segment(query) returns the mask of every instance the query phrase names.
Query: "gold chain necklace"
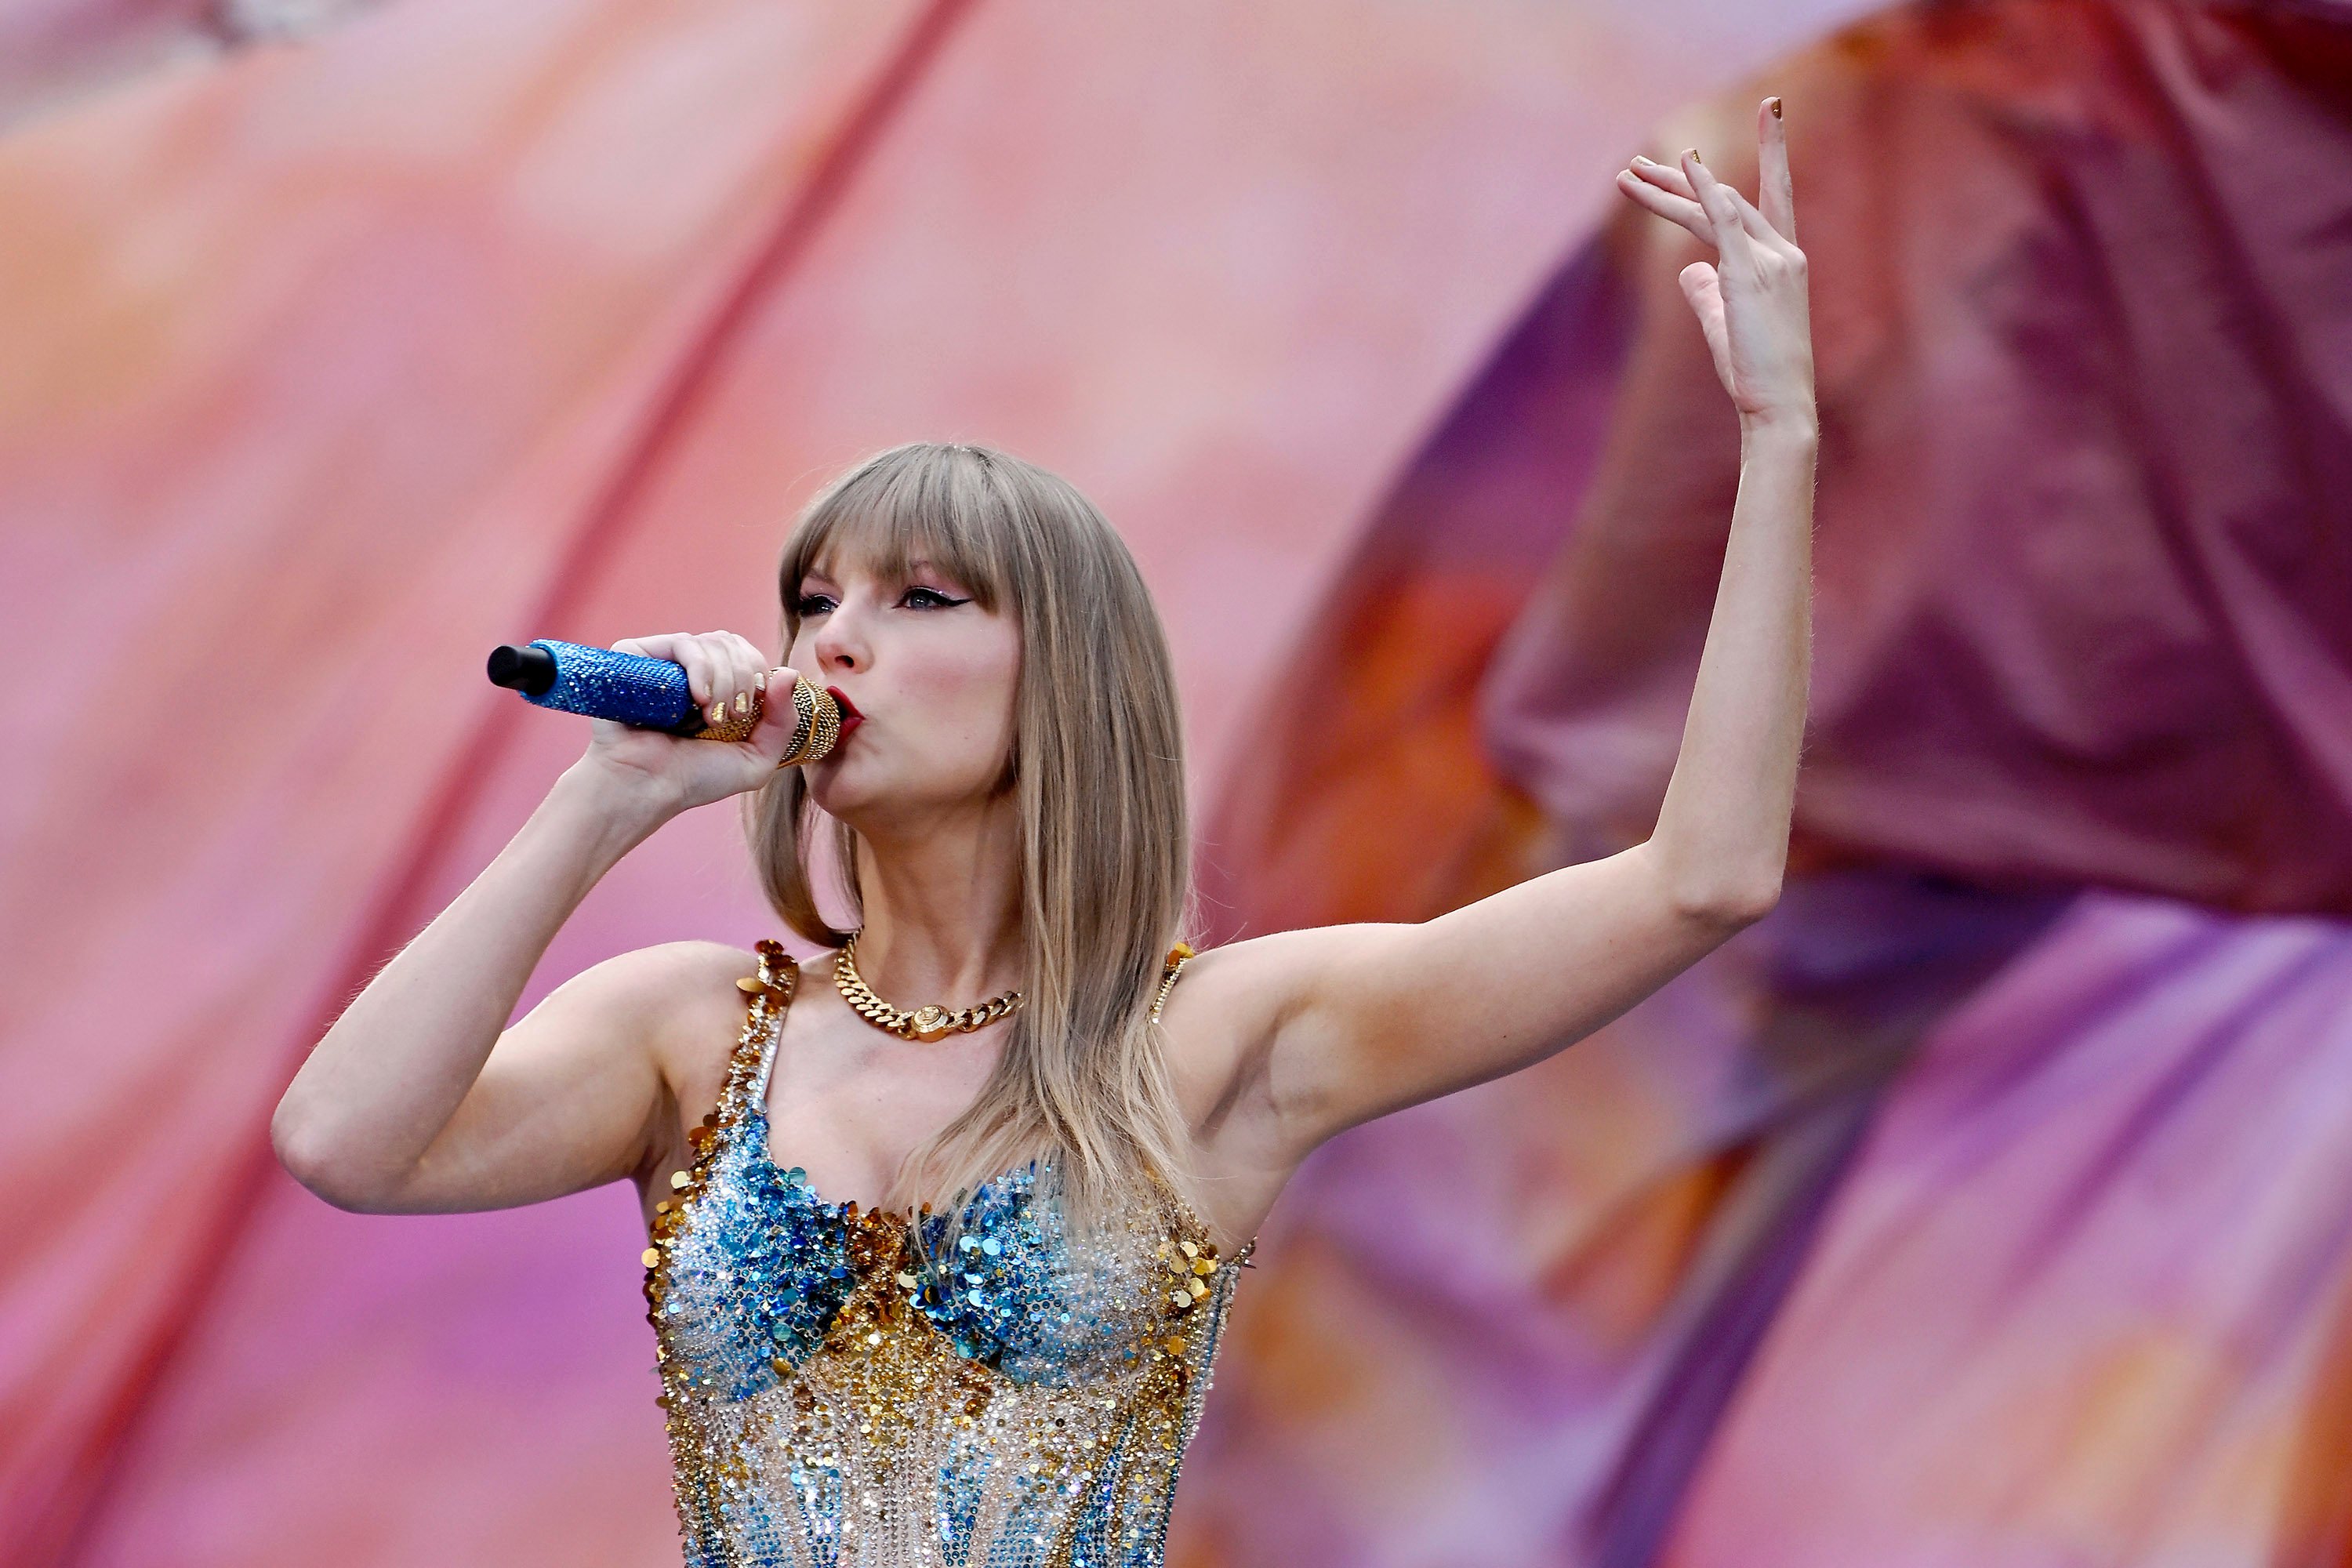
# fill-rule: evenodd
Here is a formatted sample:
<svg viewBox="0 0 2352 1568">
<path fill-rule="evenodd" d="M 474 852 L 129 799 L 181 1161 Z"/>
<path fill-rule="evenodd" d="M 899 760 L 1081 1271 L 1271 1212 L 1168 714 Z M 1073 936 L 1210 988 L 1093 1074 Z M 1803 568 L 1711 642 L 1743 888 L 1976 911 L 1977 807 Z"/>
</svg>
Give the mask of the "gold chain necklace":
<svg viewBox="0 0 2352 1568">
<path fill-rule="evenodd" d="M 857 973 L 854 950 L 858 932 L 851 932 L 845 939 L 834 965 L 836 988 L 849 1005 L 868 1022 L 900 1037 L 927 1042 L 935 1041 L 952 1032 L 970 1032 L 1011 1014 L 1023 1005 L 1023 995 L 1018 990 L 1010 990 L 976 1006 L 952 1011 L 934 1003 L 911 1010 L 893 1006 L 875 994 Z"/>
</svg>

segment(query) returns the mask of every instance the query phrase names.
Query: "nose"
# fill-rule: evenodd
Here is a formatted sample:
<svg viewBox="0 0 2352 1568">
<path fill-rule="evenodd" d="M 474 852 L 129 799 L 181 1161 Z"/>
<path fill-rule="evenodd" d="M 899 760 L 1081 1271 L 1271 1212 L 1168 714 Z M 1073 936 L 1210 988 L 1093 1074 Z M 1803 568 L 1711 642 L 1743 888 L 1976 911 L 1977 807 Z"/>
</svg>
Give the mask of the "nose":
<svg viewBox="0 0 2352 1568">
<path fill-rule="evenodd" d="M 833 610 L 818 631 L 813 647 L 820 669 L 827 671 L 849 671 L 866 668 L 870 662 L 870 651 L 861 628 L 862 613 L 845 603 Z"/>
</svg>

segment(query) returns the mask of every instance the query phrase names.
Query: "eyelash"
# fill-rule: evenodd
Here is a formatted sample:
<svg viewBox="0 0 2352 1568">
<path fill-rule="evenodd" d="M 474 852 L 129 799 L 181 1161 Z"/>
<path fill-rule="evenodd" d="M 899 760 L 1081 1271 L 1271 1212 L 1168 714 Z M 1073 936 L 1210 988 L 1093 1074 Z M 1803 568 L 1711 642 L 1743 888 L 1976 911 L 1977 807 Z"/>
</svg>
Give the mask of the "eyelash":
<svg viewBox="0 0 2352 1568">
<path fill-rule="evenodd" d="M 928 595 L 937 603 L 932 605 L 910 606 L 926 609 L 952 607 L 971 602 L 967 599 L 953 597 L 935 589 L 921 585 L 908 586 L 901 596 L 901 602 L 917 595 Z M 831 606 L 830 596 L 817 594 L 803 594 L 796 602 L 796 615 L 802 618 L 825 613 L 825 609 L 814 606 Z"/>
</svg>

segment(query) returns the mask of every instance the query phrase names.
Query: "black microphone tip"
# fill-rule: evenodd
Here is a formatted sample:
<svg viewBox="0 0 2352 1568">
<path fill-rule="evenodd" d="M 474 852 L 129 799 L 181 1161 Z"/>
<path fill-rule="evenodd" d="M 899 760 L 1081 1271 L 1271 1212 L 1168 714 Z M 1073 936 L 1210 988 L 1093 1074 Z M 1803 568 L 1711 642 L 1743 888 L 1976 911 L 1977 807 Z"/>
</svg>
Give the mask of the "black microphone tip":
<svg viewBox="0 0 2352 1568">
<path fill-rule="evenodd" d="M 488 658 L 487 672 L 491 683 L 532 696 L 542 695 L 553 687 L 557 677 L 556 658 L 551 650 L 535 645 L 500 645 L 493 649 Z"/>
</svg>

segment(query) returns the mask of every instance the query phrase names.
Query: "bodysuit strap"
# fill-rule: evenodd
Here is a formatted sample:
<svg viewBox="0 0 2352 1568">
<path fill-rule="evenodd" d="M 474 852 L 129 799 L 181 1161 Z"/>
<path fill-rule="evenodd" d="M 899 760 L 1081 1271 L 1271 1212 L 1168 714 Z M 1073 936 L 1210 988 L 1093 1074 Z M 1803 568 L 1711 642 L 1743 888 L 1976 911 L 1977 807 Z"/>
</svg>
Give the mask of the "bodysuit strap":
<svg viewBox="0 0 2352 1568">
<path fill-rule="evenodd" d="M 1196 954 L 1188 943 L 1179 942 L 1170 952 L 1164 963 L 1161 983 L 1150 1014 L 1150 1020 L 1156 1023 L 1181 973 L 1184 963 Z"/>
<path fill-rule="evenodd" d="M 762 939 L 757 945 L 761 963 L 756 975 L 738 981 L 739 988 L 747 994 L 747 1017 L 739 1049 L 737 1074 L 748 1107 L 763 1105 L 785 1015 L 800 984 L 800 969 L 796 961 L 773 939 Z"/>
</svg>

